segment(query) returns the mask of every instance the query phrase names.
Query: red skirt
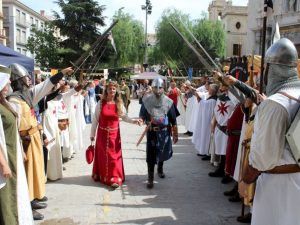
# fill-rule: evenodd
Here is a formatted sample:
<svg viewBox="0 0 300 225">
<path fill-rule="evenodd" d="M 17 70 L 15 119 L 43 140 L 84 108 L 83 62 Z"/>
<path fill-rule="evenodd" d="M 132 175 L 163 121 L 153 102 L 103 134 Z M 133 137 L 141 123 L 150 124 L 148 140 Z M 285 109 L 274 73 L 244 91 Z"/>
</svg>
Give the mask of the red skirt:
<svg viewBox="0 0 300 225">
<path fill-rule="evenodd" d="M 125 178 L 123 163 L 122 155 L 121 144 L 120 132 L 119 127 L 114 128 L 104 127 L 98 126 L 97 136 L 95 148 L 95 156 L 94 160 L 92 177 L 95 181 L 99 181 L 104 184 L 109 185 L 116 183 L 120 185 L 124 182 Z"/>
</svg>

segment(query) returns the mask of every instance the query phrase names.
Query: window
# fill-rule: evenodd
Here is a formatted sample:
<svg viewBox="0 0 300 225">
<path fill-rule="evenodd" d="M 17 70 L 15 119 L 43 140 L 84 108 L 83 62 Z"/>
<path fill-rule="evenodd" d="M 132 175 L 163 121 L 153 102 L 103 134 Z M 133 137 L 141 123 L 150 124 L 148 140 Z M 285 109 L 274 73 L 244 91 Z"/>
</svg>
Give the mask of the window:
<svg viewBox="0 0 300 225">
<path fill-rule="evenodd" d="M 21 52 L 21 48 L 17 48 L 17 50 L 20 54 Z"/>
<path fill-rule="evenodd" d="M 38 27 L 38 20 L 36 18 L 35 22 L 35 26 Z"/>
<path fill-rule="evenodd" d="M 30 17 L 30 24 L 33 25 L 34 25 L 34 21 L 33 17 Z"/>
<path fill-rule="evenodd" d="M 17 32 L 16 41 L 19 42 L 21 41 L 21 30 L 19 29 L 17 29 Z"/>
<path fill-rule="evenodd" d="M 27 23 L 26 22 L 26 15 L 23 11 L 22 14 L 21 21 L 19 21 L 23 24 Z"/>
<path fill-rule="evenodd" d="M 8 7 L 3 7 L 3 13 L 4 21 L 9 21 L 9 12 Z"/>
<path fill-rule="evenodd" d="M 236 24 L 236 29 L 240 29 L 241 25 L 240 21 L 239 23 L 238 21 Z"/>
<path fill-rule="evenodd" d="M 24 31 L 22 31 L 22 35 L 21 39 L 22 37 L 21 41 L 22 43 L 26 43 L 26 32 Z"/>
<path fill-rule="evenodd" d="M 17 22 L 20 22 L 21 18 L 19 17 L 21 17 L 21 13 L 20 10 L 17 9 L 16 12 L 16 18 Z"/>
<path fill-rule="evenodd" d="M 42 31 L 44 27 L 44 24 L 42 22 L 41 25 L 40 24 Z"/>
<path fill-rule="evenodd" d="M 27 50 L 25 49 L 23 49 L 23 55 L 27 55 Z"/>
<path fill-rule="evenodd" d="M 233 44 L 233 55 L 238 56 L 240 56 L 241 55 L 241 51 L 242 45 L 238 44 Z"/>
</svg>

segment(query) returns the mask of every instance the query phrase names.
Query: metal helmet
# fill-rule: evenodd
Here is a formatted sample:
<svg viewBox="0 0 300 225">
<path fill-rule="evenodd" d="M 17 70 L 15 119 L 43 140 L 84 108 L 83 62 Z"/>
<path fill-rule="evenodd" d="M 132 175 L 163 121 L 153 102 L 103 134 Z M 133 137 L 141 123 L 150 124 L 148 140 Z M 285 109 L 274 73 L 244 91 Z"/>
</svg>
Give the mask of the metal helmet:
<svg viewBox="0 0 300 225">
<path fill-rule="evenodd" d="M 17 80 L 26 76 L 30 76 L 28 72 L 22 65 L 15 63 L 14 63 L 9 66 L 9 67 L 11 70 L 11 81 L 13 81 Z"/>
<path fill-rule="evenodd" d="M 271 46 L 267 51 L 265 57 L 265 63 L 272 64 L 283 65 L 291 67 L 297 67 L 298 59 L 298 54 L 296 49 L 294 45 L 290 40 L 286 38 L 282 38 Z"/>
<path fill-rule="evenodd" d="M 163 88 L 164 86 L 164 81 L 160 78 L 156 78 L 152 81 L 152 85 L 150 86 L 158 88 Z"/>
</svg>

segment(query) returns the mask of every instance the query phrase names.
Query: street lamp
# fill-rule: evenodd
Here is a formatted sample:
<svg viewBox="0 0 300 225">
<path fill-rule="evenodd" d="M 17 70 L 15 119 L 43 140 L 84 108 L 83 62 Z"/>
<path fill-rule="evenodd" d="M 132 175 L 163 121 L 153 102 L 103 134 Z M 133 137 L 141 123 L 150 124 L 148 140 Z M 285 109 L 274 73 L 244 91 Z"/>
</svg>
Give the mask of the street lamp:
<svg viewBox="0 0 300 225">
<path fill-rule="evenodd" d="M 152 5 L 150 1 L 151 0 L 146 0 L 146 5 L 142 5 L 141 8 L 143 10 L 145 10 L 146 14 L 145 32 L 145 45 L 144 43 L 145 51 L 144 66 L 144 67 L 146 71 L 147 65 L 147 44 L 148 46 L 147 39 L 147 20 L 148 14 L 151 14 L 152 12 Z"/>
</svg>

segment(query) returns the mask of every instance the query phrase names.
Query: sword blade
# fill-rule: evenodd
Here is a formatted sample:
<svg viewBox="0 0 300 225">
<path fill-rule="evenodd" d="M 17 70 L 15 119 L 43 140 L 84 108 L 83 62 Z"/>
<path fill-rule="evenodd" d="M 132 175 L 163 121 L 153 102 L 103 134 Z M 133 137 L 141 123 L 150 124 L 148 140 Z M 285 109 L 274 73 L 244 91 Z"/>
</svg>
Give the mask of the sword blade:
<svg viewBox="0 0 300 225">
<path fill-rule="evenodd" d="M 192 32 L 186 27 L 184 23 L 180 20 L 180 21 L 183 26 L 188 32 L 194 40 L 204 53 L 211 62 L 220 73 L 222 70 L 220 68 L 215 62 L 205 49 L 201 44 L 196 38 Z"/>
<path fill-rule="evenodd" d="M 213 67 L 207 63 L 207 62 L 202 56 L 194 47 L 187 39 L 183 36 L 171 22 L 169 22 L 169 23 L 174 30 L 179 36 L 196 55 L 200 61 L 209 71 L 213 70 Z"/>
</svg>

